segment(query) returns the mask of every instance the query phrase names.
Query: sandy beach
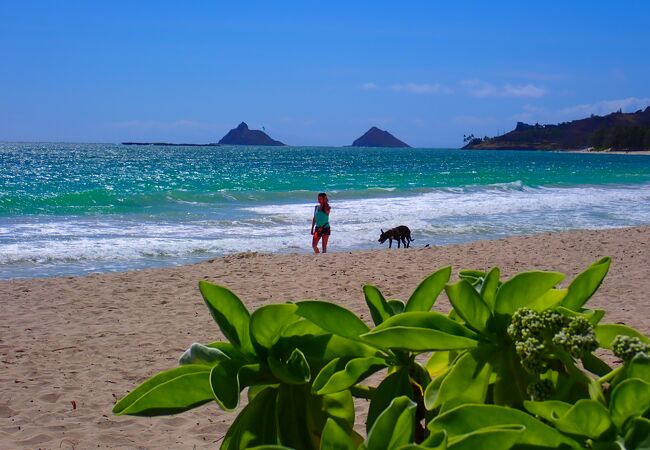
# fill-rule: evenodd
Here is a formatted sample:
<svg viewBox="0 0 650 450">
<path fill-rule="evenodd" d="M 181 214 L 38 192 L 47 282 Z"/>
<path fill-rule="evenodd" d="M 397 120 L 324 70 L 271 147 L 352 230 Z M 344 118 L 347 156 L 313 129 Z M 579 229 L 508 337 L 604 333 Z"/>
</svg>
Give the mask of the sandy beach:
<svg viewBox="0 0 650 450">
<path fill-rule="evenodd" d="M 626 323 L 650 333 L 650 227 L 554 233 L 443 247 L 397 249 L 347 253 L 277 255 L 245 253 L 188 266 L 120 273 L 95 274 L 90 276 L 6 281 L 0 283 L 0 302 L 3 312 L 0 321 L 0 448 L 50 448 L 54 449 L 119 448 L 216 448 L 235 414 L 222 413 L 214 403 L 178 416 L 156 418 L 116 417 L 110 412 L 114 402 L 138 384 L 160 370 L 174 366 L 181 353 L 193 342 L 207 342 L 221 338 L 201 299 L 196 283 L 202 278 L 228 286 L 252 309 L 264 304 L 309 298 L 327 299 L 345 305 L 369 320 L 361 289 L 364 283 L 376 284 L 391 298 L 407 298 L 420 280 L 439 266 L 453 264 L 455 279 L 460 268 L 485 269 L 497 264 L 505 277 L 526 269 L 558 270 L 567 273 L 569 280 L 597 258 L 608 255 L 614 259 L 610 273 L 589 305 L 607 310 L 605 321 Z M 444 298 L 434 307 L 445 312 L 450 307 Z"/>
</svg>

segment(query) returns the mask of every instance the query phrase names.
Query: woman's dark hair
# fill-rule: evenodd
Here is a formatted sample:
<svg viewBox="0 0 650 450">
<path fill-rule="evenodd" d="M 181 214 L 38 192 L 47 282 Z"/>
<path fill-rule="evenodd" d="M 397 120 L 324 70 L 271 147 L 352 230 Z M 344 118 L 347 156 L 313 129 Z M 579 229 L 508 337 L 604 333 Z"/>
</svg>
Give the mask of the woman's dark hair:
<svg viewBox="0 0 650 450">
<path fill-rule="evenodd" d="M 328 200 L 326 200 L 324 207 L 325 212 L 329 213 L 330 208 Z M 327 199 L 327 194 L 323 192 L 322 192 L 318 194 L 318 198 L 319 198 L 323 197 Z"/>
</svg>

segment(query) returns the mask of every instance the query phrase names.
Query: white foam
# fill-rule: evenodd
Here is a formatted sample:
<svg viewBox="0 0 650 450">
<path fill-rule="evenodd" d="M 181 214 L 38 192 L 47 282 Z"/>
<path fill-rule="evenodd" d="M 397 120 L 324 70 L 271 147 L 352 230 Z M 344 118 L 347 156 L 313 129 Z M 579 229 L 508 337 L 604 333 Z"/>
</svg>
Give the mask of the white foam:
<svg viewBox="0 0 650 450">
<path fill-rule="evenodd" d="M 299 250 L 310 251 L 311 237 L 309 233 L 314 203 L 277 203 L 219 212 L 219 217 L 231 215 L 232 220 L 214 219 L 161 221 L 112 216 L 14 218 L 0 222 L 0 278 L 11 277 L 14 269 L 21 267 L 40 275 L 54 272 L 52 268 L 75 263 L 75 272 L 92 267 L 102 271 L 138 267 L 156 262 L 186 262 L 212 256 L 244 251 L 282 252 Z M 516 182 L 499 185 L 434 190 L 413 195 L 337 200 L 335 194 L 330 198 L 332 207 L 330 248 L 337 251 L 380 247 L 377 241 L 380 230 L 404 224 L 410 227 L 417 247 L 427 243 L 438 245 L 487 238 L 547 231 L 632 226 L 650 223 L 650 185 L 558 187 L 530 188 Z"/>
</svg>

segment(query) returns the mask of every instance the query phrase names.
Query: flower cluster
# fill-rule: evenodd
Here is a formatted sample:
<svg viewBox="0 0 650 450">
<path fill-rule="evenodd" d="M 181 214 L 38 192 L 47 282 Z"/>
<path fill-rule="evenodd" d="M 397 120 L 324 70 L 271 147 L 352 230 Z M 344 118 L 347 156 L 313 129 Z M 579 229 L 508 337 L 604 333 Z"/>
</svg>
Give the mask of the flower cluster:
<svg viewBox="0 0 650 450">
<path fill-rule="evenodd" d="M 624 361 L 628 361 L 635 357 L 638 353 L 644 353 L 647 357 L 650 353 L 650 345 L 643 342 L 637 337 L 633 337 L 622 335 L 617 335 L 612 342 L 612 350 L 615 355 Z"/>
<path fill-rule="evenodd" d="M 598 348 L 598 343 L 592 326 L 585 318 L 577 316 L 571 319 L 568 325 L 560 330 L 553 338 L 552 342 L 556 345 L 561 347 L 575 358 L 580 358 L 586 354 L 592 352 Z"/>
<path fill-rule="evenodd" d="M 541 401 L 548 400 L 553 395 L 554 391 L 554 386 L 552 382 L 548 379 L 544 379 L 530 384 L 527 388 L 527 392 L 530 397 L 532 401 Z"/>
<path fill-rule="evenodd" d="M 509 335 L 514 342 L 516 351 L 524 368 L 529 372 L 540 374 L 546 372 L 548 365 L 544 358 L 554 349 L 558 347 L 567 352 L 574 358 L 579 358 L 599 347 L 592 325 L 582 317 L 566 317 L 554 310 L 547 310 L 539 313 L 528 308 L 521 308 L 515 312 L 507 331 Z"/>
</svg>

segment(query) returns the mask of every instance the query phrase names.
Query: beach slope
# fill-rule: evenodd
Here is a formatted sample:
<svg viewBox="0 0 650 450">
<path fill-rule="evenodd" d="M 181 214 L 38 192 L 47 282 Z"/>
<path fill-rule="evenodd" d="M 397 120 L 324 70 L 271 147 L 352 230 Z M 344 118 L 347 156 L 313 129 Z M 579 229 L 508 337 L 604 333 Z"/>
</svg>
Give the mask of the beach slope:
<svg viewBox="0 0 650 450">
<path fill-rule="evenodd" d="M 557 233 L 441 247 L 382 250 L 350 253 L 269 255 L 265 254 L 238 254 L 189 266 L 78 277 L 0 281 L 0 368 L 0 448 L 217 448 L 235 414 L 221 412 L 214 403 L 183 415 L 156 418 L 114 417 L 110 411 L 115 401 L 154 373 L 175 365 L 180 354 L 193 342 L 208 342 L 222 338 L 198 293 L 197 282 L 203 278 L 227 286 L 239 295 L 251 309 L 267 304 L 306 298 L 328 299 L 346 306 L 369 320 L 361 289 L 364 283 L 376 284 L 389 298 L 407 298 L 421 279 L 438 267 L 450 264 L 454 267 L 453 279 L 460 268 L 486 269 L 497 264 L 505 277 L 527 269 L 557 270 L 567 273 L 569 280 L 602 255 L 613 257 L 611 272 L 589 305 L 607 310 L 606 322 L 623 322 L 650 333 L 650 243 L 650 228 L 641 228 Z M 434 308 L 447 312 L 450 304 L 442 298 Z"/>
</svg>

